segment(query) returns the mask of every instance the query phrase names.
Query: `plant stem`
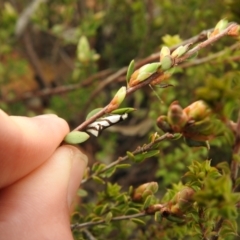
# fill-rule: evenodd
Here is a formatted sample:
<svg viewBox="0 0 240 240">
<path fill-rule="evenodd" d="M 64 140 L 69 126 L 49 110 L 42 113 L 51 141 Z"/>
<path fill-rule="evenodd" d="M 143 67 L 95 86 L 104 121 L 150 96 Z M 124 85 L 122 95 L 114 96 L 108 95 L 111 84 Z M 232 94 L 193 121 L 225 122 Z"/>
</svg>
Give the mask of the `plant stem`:
<svg viewBox="0 0 240 240">
<path fill-rule="evenodd" d="M 173 138 L 174 135 L 173 135 L 169 133 L 165 133 L 165 134 L 159 137 L 152 142 L 148 144 L 141 147 L 139 147 L 134 151 L 131 153 L 134 155 L 140 154 L 141 153 L 146 152 L 152 149 L 156 143 L 160 142 L 166 139 L 170 139 Z M 120 157 L 115 161 L 108 165 L 103 169 L 95 174 L 93 174 L 89 176 L 81 181 L 81 184 L 85 183 L 95 176 L 100 174 L 113 167 L 124 161 L 128 160 L 129 158 L 126 154 L 124 157 Z"/>
<path fill-rule="evenodd" d="M 105 222 L 105 220 L 98 220 L 100 221 L 93 222 L 89 222 L 73 224 L 71 225 L 71 229 L 73 230 L 80 229 L 86 227 L 94 226 L 95 225 L 104 224 Z M 146 216 L 149 215 L 144 212 L 140 213 L 130 215 L 126 215 L 112 218 L 111 221 L 115 221 L 126 220 L 133 218 L 137 218 Z"/>
<path fill-rule="evenodd" d="M 171 67 L 173 67 L 183 62 L 192 56 L 200 50 L 212 44 L 221 38 L 227 35 L 230 30 L 238 24 L 232 22 L 229 26 L 218 34 L 204 41 L 196 46 L 190 50 L 182 57 L 175 59 L 174 65 Z M 153 74 L 148 78 L 144 81 L 139 83 L 138 85 L 131 87 L 127 89 L 127 94 L 125 95 L 129 95 L 131 94 L 137 90 L 149 84 L 163 74 L 163 72 L 158 73 L 158 72 Z M 97 118 L 101 117 L 106 113 L 107 106 L 102 109 L 103 110 L 99 112 L 84 122 L 74 129 L 75 131 L 84 130 L 90 123 L 94 122 Z"/>
</svg>

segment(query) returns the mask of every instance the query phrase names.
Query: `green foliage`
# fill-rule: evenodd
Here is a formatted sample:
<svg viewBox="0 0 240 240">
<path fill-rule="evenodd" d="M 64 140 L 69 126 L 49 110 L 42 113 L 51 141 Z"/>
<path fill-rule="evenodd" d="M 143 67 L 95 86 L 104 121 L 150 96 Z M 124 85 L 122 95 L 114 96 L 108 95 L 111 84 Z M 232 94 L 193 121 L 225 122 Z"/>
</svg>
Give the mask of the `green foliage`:
<svg viewBox="0 0 240 240">
<path fill-rule="evenodd" d="M 239 46 L 229 37 L 197 52 L 183 63 L 170 69 L 178 57 L 184 57 L 193 46 L 181 42 L 206 29 L 214 27 L 219 20 L 227 16 L 231 19 L 239 19 L 238 4 L 233 1 L 203 1 L 191 0 L 187 4 L 182 0 L 174 2 L 168 0 L 147 2 L 143 1 L 95 1 L 55 0 L 42 3 L 29 20 L 27 31 L 41 72 L 47 82 L 41 92 L 55 90 L 52 85 L 73 89 L 62 93 L 36 97 L 42 103 L 39 109 L 32 108 L 29 100 L 20 101 L 28 94 L 18 86 L 30 86 L 26 91 L 37 91 L 36 77 L 39 77 L 31 58 L 25 58 L 29 53 L 25 44 L 14 36 L 16 23 L 21 13 L 28 6 L 26 1 L 19 3 L 17 7 L 8 2 L 4 4 L 0 3 L 0 56 L 1 108 L 12 114 L 33 116 L 49 111 L 56 113 L 67 120 L 72 128 L 85 119 L 89 119 L 111 101 L 112 94 L 124 84 L 126 78 L 128 84 L 131 78 L 144 82 L 152 74 L 163 71 L 172 76 L 153 86 L 155 94 L 147 86 L 125 97 L 122 108 L 115 109 L 112 114 L 131 113 L 129 119 L 121 125 L 111 128 L 96 139 L 89 138 L 82 146 L 89 153 L 90 165 L 86 172 L 81 189 L 77 192 L 81 199 L 81 204 L 71 218 L 73 226 L 86 223 L 89 232 L 95 239 L 212 239 L 218 233 L 217 239 L 238 239 L 239 214 L 237 208 L 239 201 L 238 187 L 240 183 L 239 177 L 233 180 L 233 169 L 229 166 L 234 162 L 239 163 L 239 155 L 233 152 L 233 145 L 235 141 L 236 122 L 238 118 L 240 89 Z M 182 109 L 180 113 L 192 103 L 204 100 L 212 111 L 207 117 L 202 111 L 193 112 L 188 122 L 180 117 L 168 112 L 172 102 L 177 100 Z M 90 239 L 82 227 L 73 229 L 75 239 Z M 151 124 L 160 116 L 164 116 L 161 130 Z M 154 142 L 163 135 L 162 131 L 176 133 L 171 137 Z M 162 49 L 161 63 L 155 57 L 159 47 L 164 45 L 169 46 Z M 121 69 L 115 73 L 112 69 L 124 67 L 129 64 L 128 71 L 124 77 Z M 202 132 L 206 138 L 213 133 L 209 139 L 196 139 L 195 132 Z M 222 30 L 227 26 L 224 19 L 214 30 Z M 170 51 L 170 47 L 177 44 L 182 45 L 174 51 Z M 54 73 L 49 74 L 49 65 L 53 65 Z M 62 77 L 62 66 L 69 69 Z M 30 78 L 34 86 L 30 85 L 26 75 Z M 145 127 L 150 119 L 151 127 Z M 159 83 L 160 87 L 174 85 L 167 88 L 158 88 Z M 177 131 L 184 126 L 186 131 Z M 157 100 L 155 93 L 160 96 Z M 216 229 L 220 221 L 221 226 Z M 136 60 L 129 63 L 132 58 Z M 141 123 L 140 127 L 133 131 Z"/>
</svg>

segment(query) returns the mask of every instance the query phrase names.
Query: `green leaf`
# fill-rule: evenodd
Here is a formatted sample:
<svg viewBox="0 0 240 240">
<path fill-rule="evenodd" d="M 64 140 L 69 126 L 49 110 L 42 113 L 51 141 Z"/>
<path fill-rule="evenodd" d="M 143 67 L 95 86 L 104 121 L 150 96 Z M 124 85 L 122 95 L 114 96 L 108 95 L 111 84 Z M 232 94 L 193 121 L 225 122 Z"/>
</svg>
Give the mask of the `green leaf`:
<svg viewBox="0 0 240 240">
<path fill-rule="evenodd" d="M 125 211 L 125 215 L 127 215 L 136 214 L 140 212 L 140 210 L 136 208 L 128 208 L 126 212 Z"/>
<path fill-rule="evenodd" d="M 99 177 L 97 176 L 92 176 L 92 179 L 96 182 L 101 184 L 105 184 L 105 181 Z"/>
<path fill-rule="evenodd" d="M 224 161 L 226 162 L 221 162 L 216 165 L 216 167 L 222 171 L 222 172 L 226 174 L 230 174 L 231 171 L 230 170 L 228 162 Z"/>
<path fill-rule="evenodd" d="M 104 108 L 97 108 L 95 109 L 88 113 L 88 114 L 86 118 L 86 120 L 87 120 L 102 110 Z"/>
<path fill-rule="evenodd" d="M 170 215 L 166 217 L 169 221 L 179 223 L 183 223 L 184 221 L 184 220 L 178 217 L 171 215 Z"/>
<path fill-rule="evenodd" d="M 105 218 L 105 223 L 108 224 L 109 224 L 112 219 L 113 215 L 112 212 L 108 212 L 108 213 Z"/>
<path fill-rule="evenodd" d="M 157 72 L 161 65 L 161 63 L 159 62 L 153 62 L 155 63 L 150 63 L 143 66 L 139 69 L 139 73 L 137 77 L 137 81 L 138 79 L 141 83 L 141 81 L 145 81 L 146 79 L 152 75 Z"/>
<path fill-rule="evenodd" d="M 97 215 L 101 215 L 105 213 L 107 208 L 109 207 L 109 204 L 103 204 L 105 205 L 100 205 L 95 207 L 94 209 L 94 213 Z"/>
<path fill-rule="evenodd" d="M 163 70 L 167 70 L 171 68 L 173 61 L 171 57 L 172 56 L 165 56 L 161 61 L 161 69 Z"/>
<path fill-rule="evenodd" d="M 162 214 L 158 211 L 156 212 L 155 212 L 154 216 L 154 220 L 159 223 L 162 221 Z"/>
<path fill-rule="evenodd" d="M 143 207 L 143 209 L 145 209 L 149 207 L 152 203 L 153 196 L 149 195 L 149 197 L 148 195 L 144 202 Z"/>
<path fill-rule="evenodd" d="M 120 108 L 118 109 L 117 109 L 111 112 L 111 114 L 120 114 L 121 115 L 125 113 L 129 113 L 134 111 L 137 109 L 133 108 Z"/>
<path fill-rule="evenodd" d="M 193 140 L 189 138 L 185 138 L 185 140 L 186 144 L 190 147 L 205 147 L 209 150 L 210 149 L 210 145 L 209 145 L 208 141 L 199 141 Z"/>
<path fill-rule="evenodd" d="M 84 142 L 90 137 L 86 132 L 77 131 L 73 131 L 69 133 L 65 136 L 64 141 L 65 142 L 69 144 L 78 144 Z"/>
<path fill-rule="evenodd" d="M 133 74 L 135 65 L 135 61 L 133 60 L 132 60 L 129 65 L 128 67 L 126 79 L 127 83 L 127 85 L 130 79 L 132 74 Z"/>
<path fill-rule="evenodd" d="M 177 140 L 181 138 L 182 136 L 182 134 L 180 133 L 174 133 L 174 135 L 172 139 L 173 140 Z"/>
<path fill-rule="evenodd" d="M 133 186 L 130 186 L 128 190 L 128 194 L 131 196 L 134 190 Z"/>
<path fill-rule="evenodd" d="M 162 37 L 163 43 L 169 47 L 173 46 L 182 42 L 183 41 L 180 37 L 179 35 L 174 35 L 172 36 L 168 34 L 167 34 Z"/>
<path fill-rule="evenodd" d="M 106 164 L 97 162 L 93 164 L 92 169 L 91 169 L 93 173 L 97 173 L 104 169 L 106 166 Z"/>
<path fill-rule="evenodd" d="M 78 189 L 77 194 L 78 196 L 82 197 L 86 197 L 88 194 L 88 192 L 83 189 Z"/>
<path fill-rule="evenodd" d="M 105 173 L 101 173 L 100 176 L 106 178 L 108 178 L 112 176 L 116 170 L 116 166 L 115 166 L 113 167 L 112 167 L 108 169 L 105 171 L 103 172 Z"/>
<path fill-rule="evenodd" d="M 120 165 L 116 165 L 117 170 L 118 169 L 123 169 L 128 168 L 132 165 L 130 164 L 118 164 Z"/>
<path fill-rule="evenodd" d="M 141 225 L 145 225 L 146 224 L 143 220 L 136 218 L 132 218 L 131 221 Z"/>
<path fill-rule="evenodd" d="M 160 152 L 160 150 L 152 150 L 150 151 L 149 151 L 145 153 L 143 153 L 145 159 L 148 158 L 152 157 L 153 156 L 158 155 Z"/>
<path fill-rule="evenodd" d="M 135 161 L 135 157 L 134 154 L 128 151 L 126 153 L 130 160 Z"/>
</svg>

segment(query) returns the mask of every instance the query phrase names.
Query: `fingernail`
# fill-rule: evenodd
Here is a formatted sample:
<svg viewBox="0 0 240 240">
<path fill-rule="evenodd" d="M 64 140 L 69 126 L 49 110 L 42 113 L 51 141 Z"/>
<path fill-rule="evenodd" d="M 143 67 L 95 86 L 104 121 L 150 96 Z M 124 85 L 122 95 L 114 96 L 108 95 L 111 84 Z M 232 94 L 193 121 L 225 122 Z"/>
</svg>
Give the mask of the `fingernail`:
<svg viewBox="0 0 240 240">
<path fill-rule="evenodd" d="M 80 185 L 85 169 L 88 163 L 88 159 L 87 156 L 82 153 L 76 148 L 73 149 L 72 160 L 72 164 L 70 172 L 68 187 L 67 198 L 69 208 L 71 208 L 71 206 L 73 202 L 75 197 L 76 197 L 76 193 Z"/>
</svg>

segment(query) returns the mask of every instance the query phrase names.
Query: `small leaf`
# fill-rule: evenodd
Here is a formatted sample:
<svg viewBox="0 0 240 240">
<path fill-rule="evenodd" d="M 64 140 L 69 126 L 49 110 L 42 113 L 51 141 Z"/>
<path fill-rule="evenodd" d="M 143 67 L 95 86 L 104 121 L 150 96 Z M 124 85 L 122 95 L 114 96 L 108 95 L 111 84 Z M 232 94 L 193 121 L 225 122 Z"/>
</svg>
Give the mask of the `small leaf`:
<svg viewBox="0 0 240 240">
<path fill-rule="evenodd" d="M 180 133 L 174 133 L 172 140 L 177 140 L 181 138 L 182 136 L 182 134 Z"/>
<path fill-rule="evenodd" d="M 111 112 L 113 114 L 120 114 L 121 115 L 125 113 L 129 113 L 134 111 L 137 109 L 133 108 L 120 108 L 118 109 L 117 109 Z"/>
<path fill-rule="evenodd" d="M 130 160 L 135 161 L 135 157 L 134 154 L 128 151 L 126 153 Z"/>
<path fill-rule="evenodd" d="M 153 156 L 158 155 L 160 152 L 160 150 L 151 150 L 151 151 L 144 153 L 143 154 L 145 159 L 148 158 L 152 157 Z"/>
<path fill-rule="evenodd" d="M 91 117 L 96 114 L 104 108 L 97 108 L 88 113 L 87 118 L 86 116 L 86 120 L 87 120 Z"/>
<path fill-rule="evenodd" d="M 101 163 L 97 162 L 93 164 L 92 169 L 91 169 L 93 173 L 97 173 L 104 169 L 106 166 L 106 164 Z"/>
<path fill-rule="evenodd" d="M 131 187 L 130 185 L 128 192 L 129 195 L 131 196 L 134 190 L 132 185 Z"/>
<path fill-rule="evenodd" d="M 108 213 L 105 218 L 105 223 L 108 224 L 109 224 L 113 216 L 112 212 L 108 212 Z"/>
<path fill-rule="evenodd" d="M 170 69 L 173 63 L 173 61 L 171 57 L 172 56 L 165 56 L 161 61 L 161 68 L 162 70 L 166 70 Z"/>
<path fill-rule="evenodd" d="M 120 164 L 115 166 L 117 167 L 115 168 L 122 169 L 128 168 L 132 165 L 130 164 Z"/>
<path fill-rule="evenodd" d="M 95 217 L 90 220 L 93 222 L 97 222 L 103 220 L 101 217 Z"/>
<path fill-rule="evenodd" d="M 92 179 L 96 182 L 101 184 L 105 184 L 105 181 L 99 177 L 95 176 L 92 176 Z"/>
<path fill-rule="evenodd" d="M 125 211 L 125 215 L 127 215 L 136 214 L 140 212 L 140 210 L 136 208 L 128 208 L 126 212 Z"/>
<path fill-rule="evenodd" d="M 108 178 L 112 176 L 116 170 L 116 166 L 115 166 L 113 167 L 112 167 L 108 169 L 105 171 L 103 172 L 105 173 L 101 173 L 100 176 L 106 178 Z"/>
<path fill-rule="evenodd" d="M 158 211 L 156 212 L 155 212 L 154 216 L 154 220 L 159 223 L 162 221 L 162 214 Z"/>
<path fill-rule="evenodd" d="M 64 140 L 66 143 L 73 144 L 78 144 L 84 142 L 90 137 L 86 132 L 77 131 L 73 131 L 69 133 L 65 136 Z"/>
<path fill-rule="evenodd" d="M 99 205 L 94 208 L 94 213 L 97 215 L 101 215 L 105 213 L 107 208 L 109 207 L 109 204 L 105 204 L 103 205 Z"/>
<path fill-rule="evenodd" d="M 135 65 L 135 61 L 133 60 L 132 60 L 129 65 L 128 67 L 126 79 L 127 83 L 127 85 L 130 79 L 132 74 L 133 74 Z"/>
<path fill-rule="evenodd" d="M 170 54 L 170 50 L 167 46 L 163 46 L 161 49 L 160 54 L 160 62 L 165 56 L 169 56 Z"/>
<path fill-rule="evenodd" d="M 183 223 L 184 221 L 184 220 L 178 217 L 171 215 L 170 215 L 166 217 L 169 221 L 179 223 Z"/>
<path fill-rule="evenodd" d="M 88 194 L 88 192 L 83 189 L 78 189 L 77 194 L 78 196 L 82 197 L 86 197 Z"/>
<path fill-rule="evenodd" d="M 209 150 L 210 149 L 210 145 L 209 145 L 208 141 L 199 141 L 193 140 L 189 138 L 185 138 L 185 140 L 186 144 L 190 147 L 205 147 Z"/>
<path fill-rule="evenodd" d="M 137 218 L 133 218 L 130 220 L 136 223 L 141 225 L 145 225 L 146 223 L 142 220 Z"/>
<path fill-rule="evenodd" d="M 142 153 L 135 156 L 134 160 L 132 160 L 136 162 L 139 163 L 146 159 L 159 154 L 161 152 L 158 150 L 150 150 L 152 151 Z"/>
<path fill-rule="evenodd" d="M 148 196 L 147 197 L 144 202 L 143 207 L 143 209 L 145 209 L 149 207 L 152 203 L 152 198 L 153 200 L 152 195 L 150 195 Z"/>
</svg>

